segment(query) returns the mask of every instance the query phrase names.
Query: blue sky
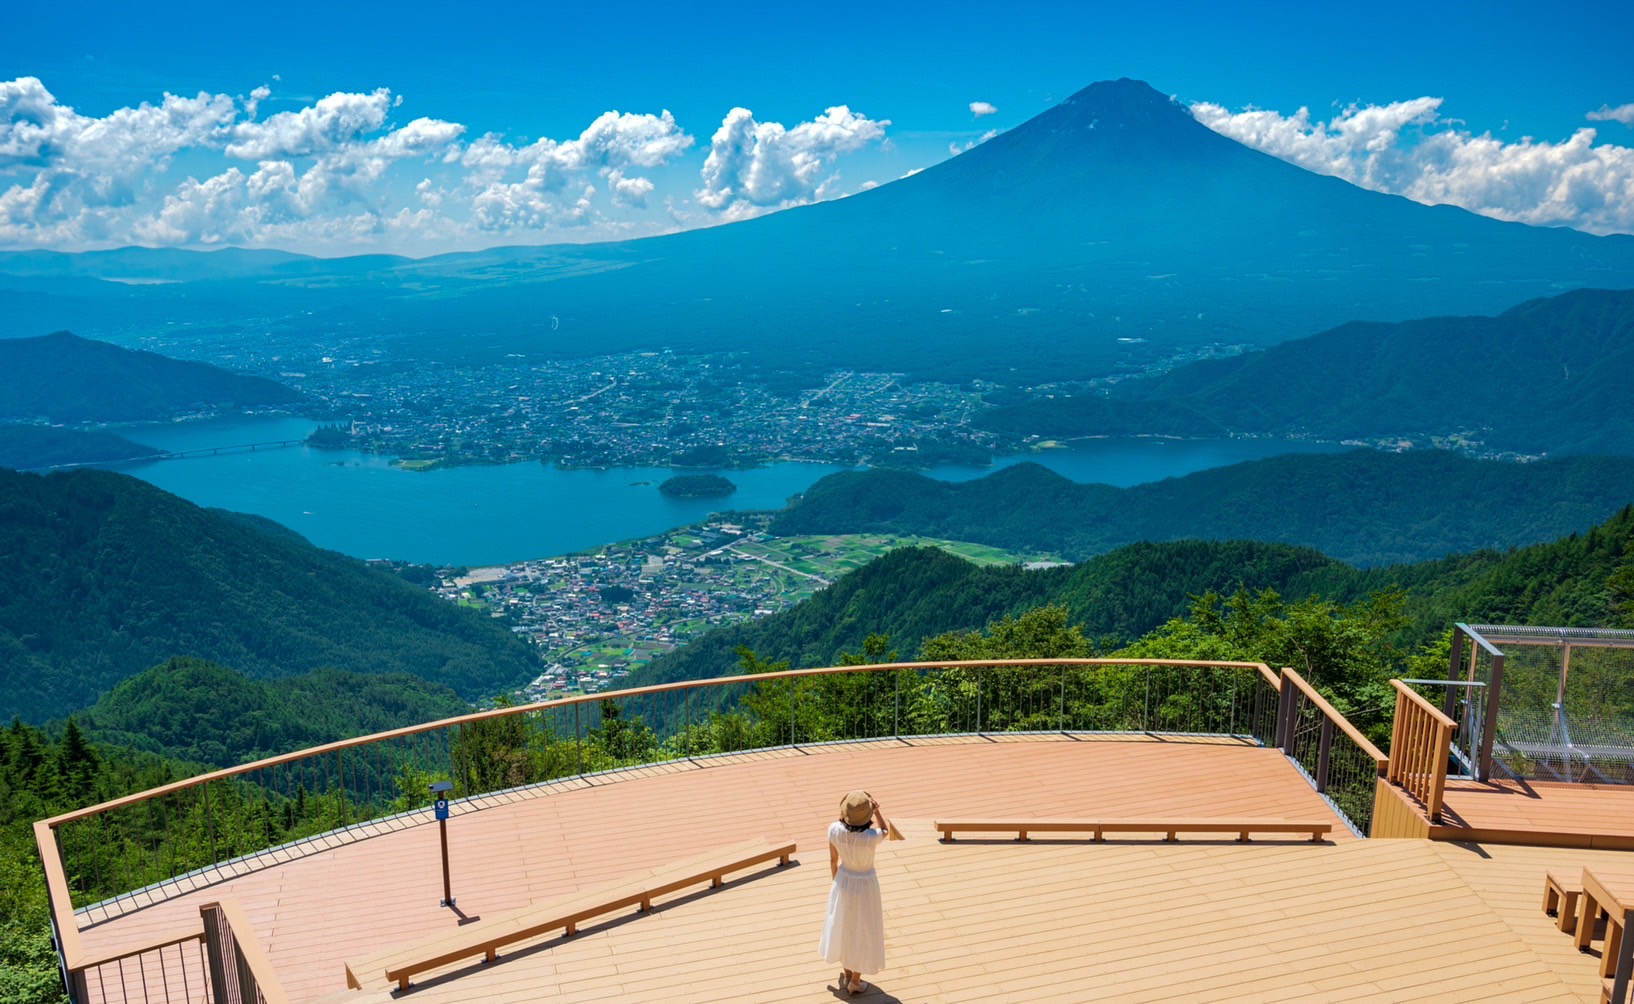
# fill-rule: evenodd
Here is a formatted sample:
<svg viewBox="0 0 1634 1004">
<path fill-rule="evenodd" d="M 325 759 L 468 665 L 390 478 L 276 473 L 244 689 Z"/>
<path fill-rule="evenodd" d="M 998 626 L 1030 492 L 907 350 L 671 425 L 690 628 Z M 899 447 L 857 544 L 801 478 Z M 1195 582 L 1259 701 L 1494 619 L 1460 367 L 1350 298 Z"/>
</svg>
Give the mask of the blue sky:
<svg viewBox="0 0 1634 1004">
<path fill-rule="evenodd" d="M 945 158 L 994 129 L 1008 129 L 1095 80 L 1132 75 L 1177 98 L 1213 128 L 1282 157 L 1375 188 L 1534 223 L 1634 232 L 1634 16 L 1626 3 L 1292 4 L 739 4 L 218 4 L 97 5 L 67 2 L 11 10 L 0 38 L 0 247 L 90 248 L 126 244 L 275 246 L 330 255 L 381 250 L 420 254 L 498 244 L 607 239 L 716 223 L 885 183 Z"/>
</svg>

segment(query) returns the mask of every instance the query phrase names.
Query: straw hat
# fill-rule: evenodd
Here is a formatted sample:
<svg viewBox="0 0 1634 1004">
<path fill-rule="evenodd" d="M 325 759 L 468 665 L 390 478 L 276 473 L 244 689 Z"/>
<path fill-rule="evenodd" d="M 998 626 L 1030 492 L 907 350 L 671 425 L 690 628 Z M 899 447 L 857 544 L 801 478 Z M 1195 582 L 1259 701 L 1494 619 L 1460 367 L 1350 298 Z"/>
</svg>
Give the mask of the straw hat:
<svg viewBox="0 0 1634 1004">
<path fill-rule="evenodd" d="M 840 809 L 840 820 L 850 826 L 866 826 L 873 816 L 873 801 L 868 792 L 859 789 L 848 793 L 842 801 Z"/>
</svg>

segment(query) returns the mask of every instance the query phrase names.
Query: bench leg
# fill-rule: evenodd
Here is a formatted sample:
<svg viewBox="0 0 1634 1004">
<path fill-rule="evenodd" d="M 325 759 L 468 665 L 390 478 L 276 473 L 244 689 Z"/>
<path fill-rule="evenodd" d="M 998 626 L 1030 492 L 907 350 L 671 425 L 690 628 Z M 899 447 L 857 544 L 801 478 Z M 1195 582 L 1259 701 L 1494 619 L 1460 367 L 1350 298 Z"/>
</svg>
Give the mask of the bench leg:
<svg viewBox="0 0 1634 1004">
<path fill-rule="evenodd" d="M 1565 891 L 1563 902 L 1558 907 L 1557 928 L 1562 932 L 1568 934 L 1574 934 L 1577 922 L 1579 892 L 1575 890 Z"/>
</svg>

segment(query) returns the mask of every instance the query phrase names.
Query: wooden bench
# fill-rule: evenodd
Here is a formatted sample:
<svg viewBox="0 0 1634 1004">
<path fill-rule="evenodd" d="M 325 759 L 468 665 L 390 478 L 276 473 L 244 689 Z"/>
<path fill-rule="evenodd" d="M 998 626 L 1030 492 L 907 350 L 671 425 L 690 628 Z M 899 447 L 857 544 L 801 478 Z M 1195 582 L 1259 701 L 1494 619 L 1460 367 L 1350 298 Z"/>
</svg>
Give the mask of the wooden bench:
<svg viewBox="0 0 1634 1004">
<path fill-rule="evenodd" d="M 942 835 L 943 842 L 953 842 L 955 832 L 1016 833 L 1019 841 L 1027 842 L 1030 833 L 1092 833 L 1096 842 L 1104 842 L 1107 833 L 1164 833 L 1167 841 L 1176 842 L 1180 833 L 1236 833 L 1239 842 L 1248 842 L 1250 833 L 1308 833 L 1311 842 L 1319 842 L 1332 828 L 1332 822 L 1277 819 L 1246 819 L 1232 818 L 1210 819 L 1191 818 L 1163 820 L 1133 819 L 1057 819 L 957 819 L 935 821 L 935 827 Z"/>
<path fill-rule="evenodd" d="M 1543 901 L 1543 910 L 1547 916 L 1557 917 L 1557 926 L 1560 931 L 1569 934 L 1575 933 L 1578 911 L 1578 903 L 1583 891 L 1577 875 L 1551 870 L 1546 873 Z"/>
<path fill-rule="evenodd" d="M 414 977 L 482 954 L 484 962 L 493 962 L 502 948 L 541 937 L 557 929 L 572 937 L 583 923 L 632 906 L 639 912 L 651 911 L 654 898 L 707 882 L 711 889 L 720 887 L 728 874 L 776 859 L 779 868 L 788 864 L 797 846 L 792 843 L 774 847 L 762 839 L 720 849 L 684 862 L 630 876 L 608 886 L 535 905 L 507 915 L 485 920 L 347 965 L 347 985 L 353 989 L 369 989 L 364 982 L 371 972 L 383 971 L 387 986 L 394 982 L 400 991 L 408 991 Z"/>
</svg>

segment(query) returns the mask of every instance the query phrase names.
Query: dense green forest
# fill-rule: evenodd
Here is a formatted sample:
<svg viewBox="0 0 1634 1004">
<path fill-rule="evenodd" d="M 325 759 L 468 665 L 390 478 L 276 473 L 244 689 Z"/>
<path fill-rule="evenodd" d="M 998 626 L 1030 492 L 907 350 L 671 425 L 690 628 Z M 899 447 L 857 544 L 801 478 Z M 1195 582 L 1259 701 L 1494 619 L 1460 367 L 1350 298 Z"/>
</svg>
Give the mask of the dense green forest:
<svg viewBox="0 0 1634 1004">
<path fill-rule="evenodd" d="M 1303 545 L 1353 565 L 1380 566 L 1428 560 L 1484 548 L 1521 546 L 1586 530 L 1634 498 L 1634 458 L 1575 456 L 1530 464 L 1474 460 L 1446 451 L 1387 452 L 1358 450 L 1339 454 L 1278 456 L 1127 488 L 1074 483 L 1036 465 L 1018 464 L 973 481 L 952 483 L 914 474 L 882 470 L 840 472 L 821 479 L 772 523 L 772 532 L 783 535 L 850 532 L 887 532 L 974 541 L 1018 551 L 1041 551 L 1079 560 L 1137 541 L 1165 541 L 1185 538 L 1255 540 Z"/>
<path fill-rule="evenodd" d="M 450 689 L 404 673 L 366 675 L 331 669 L 266 681 L 252 680 L 232 670 L 198 659 L 177 657 L 116 684 L 95 705 L 77 717 L 82 730 L 94 740 L 217 767 L 231 766 L 352 736 L 372 733 L 468 713 L 472 706 Z"/>
<path fill-rule="evenodd" d="M 1391 324 L 1355 322 L 1258 352 L 1191 363 L 1154 379 L 1122 381 L 1109 394 L 1055 395 L 997 409 L 982 420 L 987 427 L 1014 435 L 1066 436 L 1137 434 L 1212 436 L 1227 434 L 1303 435 L 1329 440 L 1443 436 L 1461 432 L 1492 450 L 1550 454 L 1634 452 L 1634 417 L 1622 403 L 1634 375 L 1634 292 L 1585 289 L 1520 304 L 1494 317 L 1436 317 Z"/>
<path fill-rule="evenodd" d="M 0 467 L 22 470 L 76 464 L 101 464 L 152 456 L 161 451 L 106 431 L 88 431 L 57 427 L 9 423 L 0 425 Z"/>
<path fill-rule="evenodd" d="M 537 672 L 534 653 L 497 621 L 449 603 L 399 577 L 337 553 L 315 548 L 294 533 L 261 520 L 202 509 L 137 479 L 110 472 L 87 470 L 38 476 L 0 470 L 0 570 L 7 583 L 7 600 L 0 608 L 0 679 L 6 695 L 0 710 L 37 723 L 87 706 L 120 681 L 176 656 L 193 656 L 226 665 L 259 679 L 288 676 L 327 667 L 360 673 L 409 673 L 477 699 L 519 685 Z"/>
<path fill-rule="evenodd" d="M 179 361 L 150 352 L 129 350 L 62 331 L 40 337 L 0 339 L 0 371 L 8 375 L 0 385 L 0 420 L 67 422 L 120 422 L 169 419 L 180 415 L 297 404 L 304 399 L 300 393 L 273 380 L 236 374 L 203 363 Z"/>
</svg>

